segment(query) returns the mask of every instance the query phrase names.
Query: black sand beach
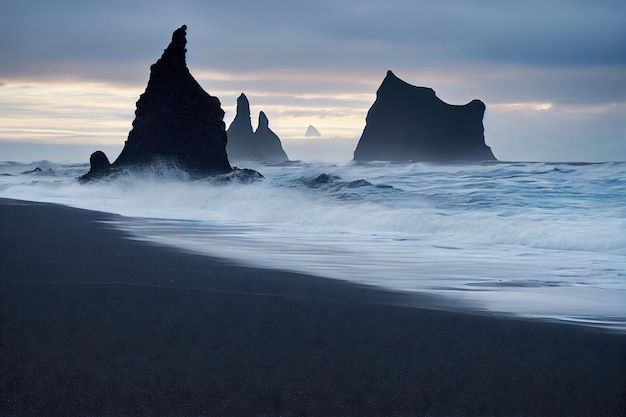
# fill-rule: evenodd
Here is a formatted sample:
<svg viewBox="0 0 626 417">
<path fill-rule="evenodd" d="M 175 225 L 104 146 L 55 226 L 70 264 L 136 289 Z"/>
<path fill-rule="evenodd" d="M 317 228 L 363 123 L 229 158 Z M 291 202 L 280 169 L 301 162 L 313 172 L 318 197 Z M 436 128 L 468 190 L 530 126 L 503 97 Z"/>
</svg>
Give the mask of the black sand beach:
<svg viewBox="0 0 626 417">
<path fill-rule="evenodd" d="M 509 319 L 431 309 L 429 299 L 412 298 L 316 277 L 236 266 L 224 261 L 134 241 L 101 222 L 111 215 L 43 204 L 0 199 L 0 416 L 517 416 L 626 416 L 626 335 L 577 326 Z"/>
</svg>

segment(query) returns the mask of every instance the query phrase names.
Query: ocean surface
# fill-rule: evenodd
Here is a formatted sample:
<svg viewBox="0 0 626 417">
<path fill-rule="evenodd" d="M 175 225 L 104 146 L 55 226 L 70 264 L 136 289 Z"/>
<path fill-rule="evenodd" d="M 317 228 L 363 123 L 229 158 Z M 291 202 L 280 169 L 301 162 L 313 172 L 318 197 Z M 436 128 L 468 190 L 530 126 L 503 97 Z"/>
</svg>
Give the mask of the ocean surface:
<svg viewBox="0 0 626 417">
<path fill-rule="evenodd" d="M 240 163 L 236 165 L 257 169 L 266 178 L 252 183 L 226 183 L 207 180 L 188 181 L 184 174 L 176 171 L 145 176 L 127 175 L 116 180 L 81 184 L 75 179 L 89 170 L 88 164 L 59 164 L 47 161 L 26 164 L 0 161 L 0 197 L 61 204 L 69 206 L 120 214 L 110 225 L 130 233 L 137 239 L 169 245 L 202 254 L 226 258 L 245 265 L 301 272 L 406 292 L 424 293 L 444 298 L 454 308 L 604 327 L 626 333 L 626 163 L 525 163 L 451 164 L 407 163 L 329 164 L 296 162 L 281 164 Z"/>
</svg>

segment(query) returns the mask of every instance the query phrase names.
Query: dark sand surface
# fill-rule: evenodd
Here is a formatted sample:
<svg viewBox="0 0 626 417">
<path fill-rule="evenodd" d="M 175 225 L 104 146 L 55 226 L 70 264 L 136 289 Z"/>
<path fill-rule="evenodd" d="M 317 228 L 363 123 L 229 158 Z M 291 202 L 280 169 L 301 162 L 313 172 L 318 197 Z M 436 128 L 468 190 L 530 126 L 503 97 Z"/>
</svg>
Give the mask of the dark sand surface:
<svg viewBox="0 0 626 417">
<path fill-rule="evenodd" d="M 626 416 L 626 335 L 577 326 L 499 318 L 407 306 L 412 303 L 432 308 L 430 300 L 405 297 L 345 283 L 290 273 L 233 266 L 224 261 L 137 242 L 102 223 L 109 215 L 46 204 L 0 200 L 0 415 L 21 416 L 464 416 Z"/>
</svg>

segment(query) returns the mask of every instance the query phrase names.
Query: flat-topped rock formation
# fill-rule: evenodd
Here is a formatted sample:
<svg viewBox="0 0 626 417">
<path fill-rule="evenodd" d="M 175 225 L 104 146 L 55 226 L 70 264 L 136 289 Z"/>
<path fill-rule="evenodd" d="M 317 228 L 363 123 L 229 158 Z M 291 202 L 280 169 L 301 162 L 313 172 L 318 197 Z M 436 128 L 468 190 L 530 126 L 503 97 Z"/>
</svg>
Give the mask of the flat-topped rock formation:
<svg viewBox="0 0 626 417">
<path fill-rule="evenodd" d="M 249 101 L 243 92 L 237 99 L 237 112 L 233 121 L 227 131 L 228 143 L 227 148 L 228 156 L 232 160 L 267 161 L 289 161 L 288 157 L 282 147 L 280 139 L 269 127 L 269 122 L 267 117 L 264 112 L 260 112 L 257 130 L 253 131 L 251 120 L 251 115 Z"/>
<path fill-rule="evenodd" d="M 484 127 L 482 122 L 485 109 L 484 103 L 479 100 L 473 100 L 465 105 L 451 105 L 440 100 L 432 89 L 410 85 L 389 71 L 378 90 L 376 99 L 369 111 L 366 120 L 366 126 L 354 152 L 354 161 L 420 161 L 443 162 L 484 161 L 496 159 L 484 139 Z"/>
<path fill-rule="evenodd" d="M 183 170 L 194 177 L 227 173 L 232 171 L 226 152 L 227 136 L 223 119 L 224 113 L 219 99 L 206 93 L 193 77 L 186 66 L 186 26 L 184 25 L 173 33 L 171 42 L 158 61 L 152 65 L 147 88 L 138 100 L 132 129 L 121 153 L 110 166 L 106 157 L 100 150 L 91 156 L 91 170 L 81 179 L 89 179 L 106 176 L 113 172 L 128 168 L 165 167 Z"/>
</svg>

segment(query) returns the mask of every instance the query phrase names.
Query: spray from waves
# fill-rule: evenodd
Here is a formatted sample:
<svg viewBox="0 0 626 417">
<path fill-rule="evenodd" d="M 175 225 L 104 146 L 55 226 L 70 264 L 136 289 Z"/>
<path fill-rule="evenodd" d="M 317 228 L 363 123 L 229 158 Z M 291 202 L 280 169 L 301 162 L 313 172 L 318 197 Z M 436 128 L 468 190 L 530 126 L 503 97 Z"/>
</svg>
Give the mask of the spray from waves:
<svg viewBox="0 0 626 417">
<path fill-rule="evenodd" d="M 548 164 L 478 165 L 376 164 L 347 166 L 312 164 L 267 165 L 254 167 L 265 174 L 267 180 L 252 184 L 223 184 L 204 181 L 189 181 L 186 174 L 175 169 L 155 171 L 152 175 L 126 175 L 113 181 L 78 184 L 74 179 L 86 171 L 86 165 L 57 165 L 45 161 L 31 164 L 0 164 L 0 173 L 9 174 L 2 177 L 0 196 L 58 203 L 81 208 L 110 212 L 127 216 L 200 221 L 227 224 L 271 225 L 293 231 L 295 239 L 299 228 L 346 234 L 386 235 L 405 240 L 429 239 L 433 236 L 467 245 L 505 244 L 544 249 L 604 252 L 626 255 L 626 209 L 621 201 L 626 181 L 616 182 L 615 176 L 594 165 L 567 167 L 570 172 L 563 172 Z M 585 176 L 575 168 L 596 171 L 595 176 Z"/>
</svg>

